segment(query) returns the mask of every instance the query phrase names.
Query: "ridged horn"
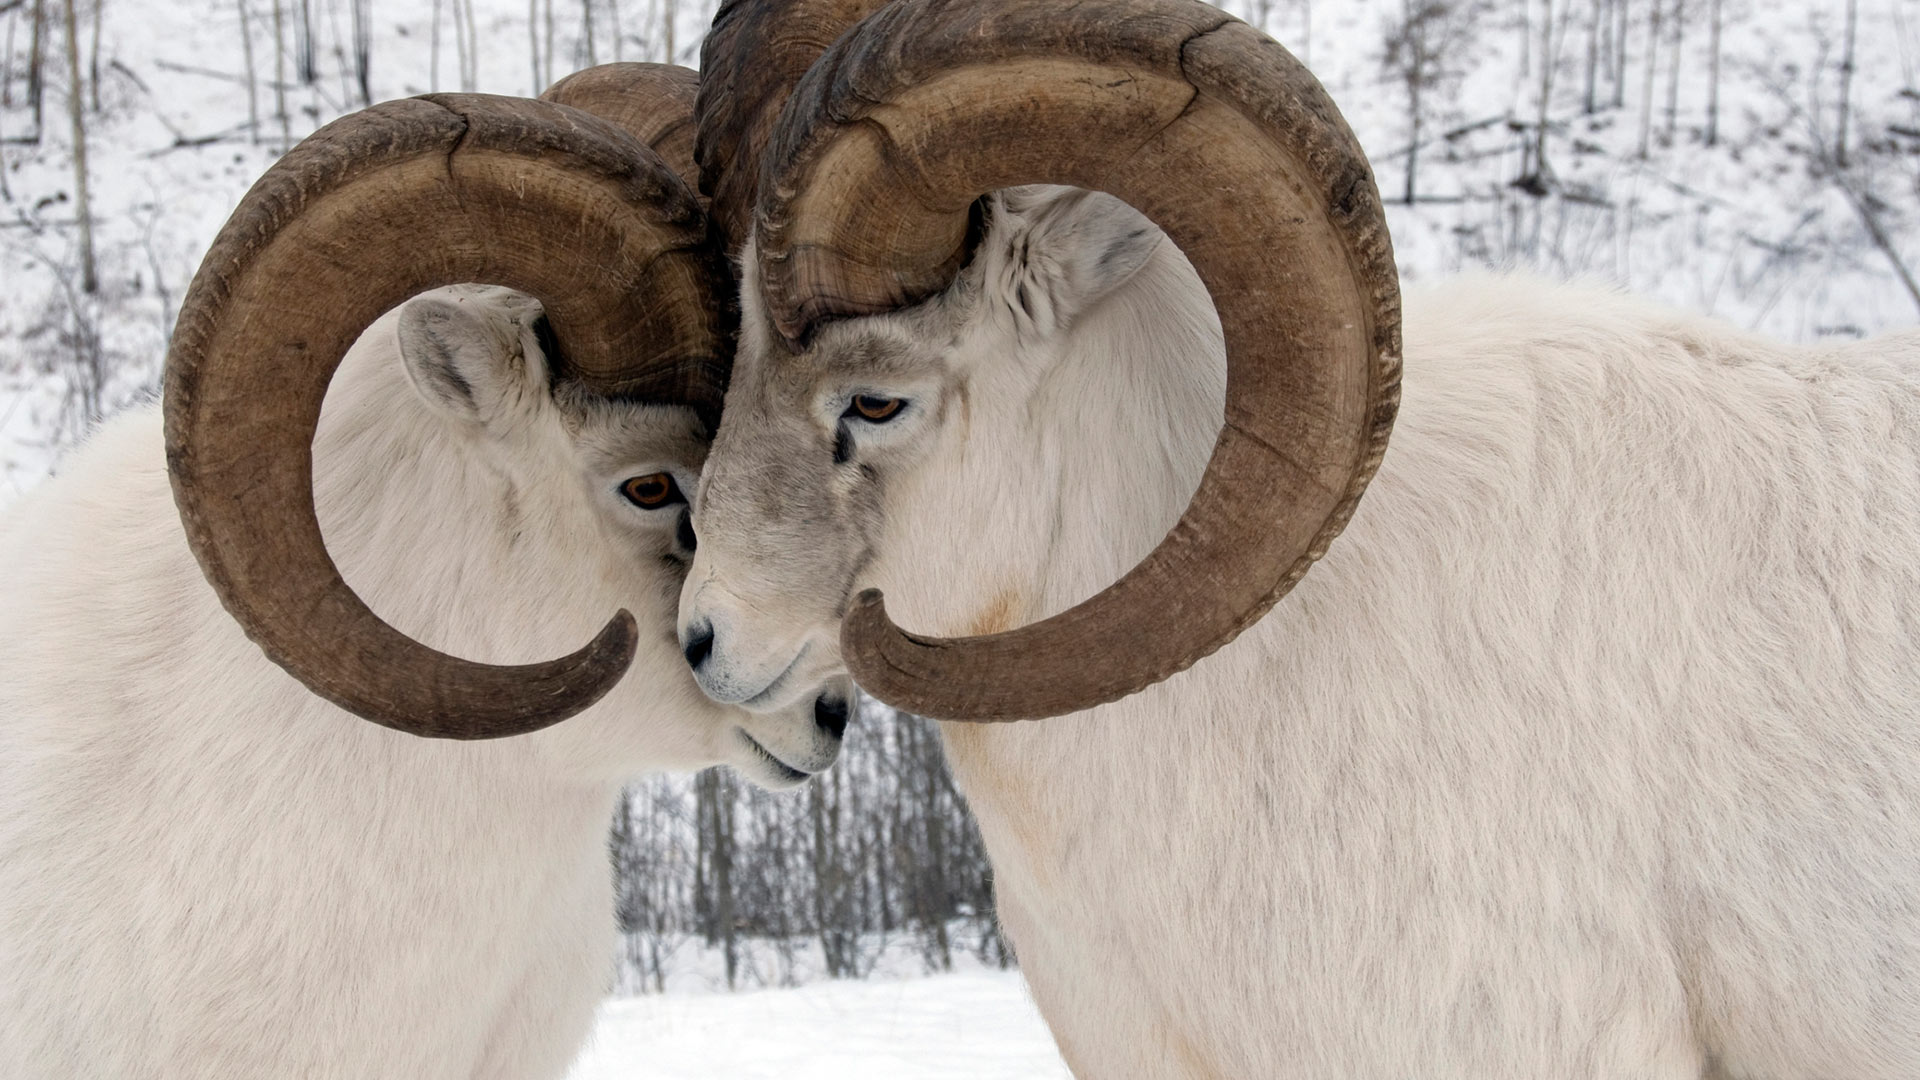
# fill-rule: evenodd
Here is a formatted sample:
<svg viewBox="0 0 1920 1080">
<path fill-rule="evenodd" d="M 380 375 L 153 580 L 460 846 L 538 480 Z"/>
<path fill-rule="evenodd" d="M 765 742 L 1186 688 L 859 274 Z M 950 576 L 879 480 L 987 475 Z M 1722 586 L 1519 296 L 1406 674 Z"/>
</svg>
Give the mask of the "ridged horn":
<svg viewBox="0 0 1920 1080">
<path fill-rule="evenodd" d="M 624 62 L 599 65 L 574 72 L 545 90 L 539 98 L 589 112 L 621 128 L 664 160 L 690 186 L 697 185 L 698 171 L 694 159 L 695 128 L 693 110 L 700 83 L 699 74 L 683 66 L 656 63 Z"/>
<path fill-rule="evenodd" d="M 702 46 L 700 88 L 695 110 L 698 131 L 695 153 L 700 169 L 700 191 L 711 199 L 710 214 L 729 254 L 736 254 L 746 242 L 759 182 L 762 155 L 783 105 L 806 71 L 838 37 L 885 4 L 887 0 L 723 0 Z"/>
<path fill-rule="evenodd" d="M 327 125 L 280 159 L 244 197 L 205 258 L 182 307 L 165 373 L 165 416 L 168 465 L 189 543 L 228 610 L 268 656 L 326 699 L 369 720 L 417 735 L 467 740 L 535 731 L 586 708 L 617 681 L 632 658 L 637 628 L 623 610 L 580 652 L 541 665 L 493 666 L 456 659 L 415 642 L 382 621 L 345 584 L 324 546 L 313 506 L 311 449 L 327 383 L 350 345 L 379 315 L 426 289 L 469 281 L 523 290 L 542 301 L 571 376 L 598 393 L 693 404 L 712 394 L 705 372 L 724 369 L 728 337 L 715 290 L 724 280 L 693 193 L 665 162 L 610 123 L 564 105 L 480 95 L 439 95 L 377 105 Z"/>
<path fill-rule="evenodd" d="M 1397 276 L 1380 200 L 1366 159 L 1332 102 L 1310 73 L 1276 42 L 1212 7 L 1188 0 L 1123 0 L 1065 7 L 1051 0 L 898 0 L 864 21 L 811 66 L 786 104 L 762 165 L 755 224 L 761 281 L 772 324 L 797 349 L 824 320 L 896 309 L 947 288 L 967 257 L 968 209 L 981 194 L 1016 185 L 1053 182 L 1109 192 L 1143 211 L 1182 248 L 1211 293 L 1224 331 L 1229 369 L 1225 421 L 1200 486 L 1177 525 L 1146 559 L 1099 595 L 1037 624 L 986 637 L 940 640 L 904 633 L 888 619 L 878 593 L 863 594 L 842 624 L 843 652 L 857 682 L 890 705 L 947 720 L 1002 720 L 1060 715 L 1117 699 L 1182 671 L 1260 619 L 1302 576 L 1344 526 L 1383 455 L 1399 398 L 1400 316 Z"/>
</svg>

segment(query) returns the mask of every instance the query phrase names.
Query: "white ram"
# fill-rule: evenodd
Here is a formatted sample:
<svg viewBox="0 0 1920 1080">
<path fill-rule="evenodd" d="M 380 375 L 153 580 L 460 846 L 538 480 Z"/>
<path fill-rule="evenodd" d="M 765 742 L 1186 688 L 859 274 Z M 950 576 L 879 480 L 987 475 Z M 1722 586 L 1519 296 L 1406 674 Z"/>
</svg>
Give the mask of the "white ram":
<svg viewBox="0 0 1920 1080">
<path fill-rule="evenodd" d="M 714 190 L 760 192 L 743 261 L 743 333 L 721 429 L 694 503 L 703 541 L 682 595 L 682 637 L 703 643 L 697 674 L 716 699 L 782 708 L 844 665 L 885 699 L 931 716 L 1042 722 L 943 726 L 947 749 L 993 860 L 1000 913 L 1062 1052 L 1080 1077 L 1909 1078 L 1920 1074 L 1920 400 L 1920 332 L 1846 345 L 1790 348 L 1609 291 L 1498 277 L 1463 279 L 1406 298 L 1402 401 L 1384 461 L 1368 449 L 1393 413 L 1398 305 L 1371 184 L 1330 103 L 1283 51 L 1203 6 L 1160 0 L 1084 5 L 897 0 L 849 33 L 798 83 L 761 160 L 744 148 Z M 736 89 L 701 118 L 708 131 L 753 130 L 751 81 L 784 69 L 759 51 L 836 34 L 749 26 L 744 0 L 703 68 Z M 967 224 L 974 187 L 1069 176 L 1148 206 L 1167 234 L 1112 197 L 1056 187 L 1002 190 Z M 904 627 L 969 639 L 932 643 L 894 631 L 865 587 L 880 587 Z M 1342 534 L 1328 544 L 1376 461 L 1380 467 Z"/>
<path fill-rule="evenodd" d="M 730 763 L 761 783 L 790 784 L 802 771 L 825 768 L 840 746 L 834 708 L 817 724 L 812 702 L 760 719 L 706 701 L 687 676 L 670 625 L 688 555 L 685 500 L 707 449 L 702 424 L 690 408 L 599 400 L 550 377 L 538 336 L 540 305 L 508 290 L 463 288 L 419 298 L 374 325 L 348 355 L 331 389 L 314 448 L 318 515 L 343 573 L 389 621 L 447 651 L 498 661 L 524 661 L 589 635 L 616 603 L 630 607 L 642 627 L 633 672 L 595 706 L 568 722 L 514 739 L 466 743 L 424 739 L 367 723 L 316 696 L 263 656 L 222 608 L 186 545 L 165 470 L 159 407 L 141 407 L 111 422 L 0 523 L 6 597 L 0 611 L 0 1076 L 15 1079 L 172 1077 L 211 1080 L 269 1077 L 557 1078 L 581 1044 L 610 976 L 614 923 L 605 830 L 620 786 L 642 772 Z"/>
</svg>

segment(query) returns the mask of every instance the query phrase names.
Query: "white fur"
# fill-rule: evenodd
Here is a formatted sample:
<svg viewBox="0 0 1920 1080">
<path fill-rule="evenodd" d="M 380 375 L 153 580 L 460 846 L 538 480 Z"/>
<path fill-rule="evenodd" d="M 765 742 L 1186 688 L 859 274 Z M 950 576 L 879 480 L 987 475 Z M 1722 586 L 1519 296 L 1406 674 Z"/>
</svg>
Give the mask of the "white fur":
<svg viewBox="0 0 1920 1080">
<path fill-rule="evenodd" d="M 758 719 L 708 703 L 689 680 L 669 627 L 681 574 L 670 515 L 624 505 L 613 494 L 621 476 L 669 469 L 691 486 L 705 449 L 698 422 L 684 409 L 574 401 L 552 392 L 531 328 L 537 305 L 501 290 L 456 289 L 438 297 L 440 356 L 402 358 L 395 315 L 376 323 L 349 355 L 332 387 L 314 450 L 319 517 L 347 580 L 398 628 L 464 657 L 497 662 L 542 660 L 579 646 L 621 605 L 636 613 L 643 635 L 633 671 L 593 710 L 535 735 L 479 744 L 424 740 L 371 725 L 324 703 L 264 658 L 223 611 L 185 545 L 165 474 L 159 409 L 147 406 L 111 422 L 0 525 L 0 1078 L 70 1078 L 524 1078 L 560 1076 L 585 1036 L 610 976 L 614 925 L 605 829 L 620 785 L 641 771 L 728 762 L 773 781 L 739 725 L 789 760 L 822 768 L 835 750 L 805 708 Z M 472 400 L 433 391 L 445 363 L 458 363 Z"/>
<path fill-rule="evenodd" d="M 943 726 L 951 761 L 991 851 L 1001 914 L 1041 1009 L 1079 1077 L 1904 1078 L 1920 1077 L 1920 333 L 1843 346 L 1792 348 L 1598 288 L 1481 276 L 1407 296 L 1404 403 L 1383 468 L 1332 551 L 1270 615 L 1193 670 L 1118 703 L 1042 723 Z M 783 575 L 783 558 L 750 542 L 753 447 L 770 437 L 761 388 L 811 372 L 817 398 L 858 391 L 914 397 L 923 421 L 872 445 L 879 530 L 850 587 L 880 586 L 903 627 L 941 635 L 1001 629 L 1060 611 L 1109 583 L 1147 554 L 1185 506 L 1220 426 L 1225 368 L 1212 308 L 1187 262 L 1167 244 L 1111 293 L 1074 296 L 1070 279 L 1043 269 L 1038 283 L 1071 314 L 1051 333 L 1009 296 L 1010 254 L 1064 240 L 1003 205 L 969 277 L 922 309 L 828 326 L 812 353 L 790 359 L 770 344 L 749 274 L 744 345 L 695 520 L 725 527 L 697 556 L 681 609 L 735 631 L 713 663 L 749 686 L 803 642 L 831 641 L 834 606 Z M 709 610 L 739 579 L 787 586 L 783 609 Z M 860 370 L 875 341 L 902 343 L 910 371 Z"/>
</svg>

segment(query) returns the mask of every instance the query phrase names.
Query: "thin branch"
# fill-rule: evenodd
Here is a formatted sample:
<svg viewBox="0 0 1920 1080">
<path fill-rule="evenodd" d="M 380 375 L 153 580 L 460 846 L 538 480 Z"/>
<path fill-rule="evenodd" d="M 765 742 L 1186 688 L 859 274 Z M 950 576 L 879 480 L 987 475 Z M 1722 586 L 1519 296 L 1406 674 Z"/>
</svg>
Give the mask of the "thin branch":
<svg viewBox="0 0 1920 1080">
<path fill-rule="evenodd" d="M 1875 247 L 1884 255 L 1898 278 L 1916 305 L 1920 310 L 1920 285 L 1882 224 L 1879 214 L 1866 194 L 1856 189 L 1848 176 L 1842 172 L 1835 172 L 1832 176 L 1833 181 L 1862 223 Z"/>
</svg>

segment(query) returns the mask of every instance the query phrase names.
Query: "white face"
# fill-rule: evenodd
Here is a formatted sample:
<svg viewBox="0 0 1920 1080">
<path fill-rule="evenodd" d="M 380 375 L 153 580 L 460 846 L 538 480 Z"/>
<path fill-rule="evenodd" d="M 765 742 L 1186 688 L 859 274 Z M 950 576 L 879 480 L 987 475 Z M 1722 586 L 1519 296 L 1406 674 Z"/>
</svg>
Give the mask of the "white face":
<svg viewBox="0 0 1920 1080">
<path fill-rule="evenodd" d="M 1022 189 L 998 197 L 974 263 L 945 294 L 900 313 L 827 324 L 802 354 L 790 355 L 769 337 L 751 271 L 743 285 L 743 329 L 722 424 L 695 500 L 694 521 L 702 540 L 681 597 L 680 631 L 701 686 L 712 699 L 756 710 L 785 709 L 840 672 L 839 625 L 854 594 L 870 586 L 886 591 L 891 615 L 914 630 L 943 635 L 987 634 L 1025 623 L 1042 605 L 1067 487 L 1062 439 L 1077 439 L 1093 413 L 1095 427 L 1113 422 L 1104 387 L 1084 385 L 1066 357 L 1075 320 L 1140 268 L 1161 244 L 1161 232 L 1119 201 L 1067 188 Z"/>
<path fill-rule="evenodd" d="M 688 408 L 608 400 L 550 376 L 546 356 L 552 346 L 538 302 L 506 289 L 464 286 L 428 294 L 402 307 L 396 330 L 408 380 L 489 473 L 484 485 L 499 491 L 515 588 L 497 599 L 505 632 L 575 642 L 622 606 L 634 615 L 642 633 L 633 666 L 606 699 L 575 719 L 551 729 L 553 741 L 586 758 L 684 770 L 725 763 L 765 787 L 791 787 L 832 764 L 840 749 L 849 696 L 844 680 L 816 681 L 810 692 L 766 713 L 718 707 L 694 689 L 674 630 L 675 604 L 697 544 L 685 493 L 694 491 L 709 447 L 702 421 Z M 555 490 L 551 477 L 572 474 L 579 482 L 573 490 Z"/>
</svg>

